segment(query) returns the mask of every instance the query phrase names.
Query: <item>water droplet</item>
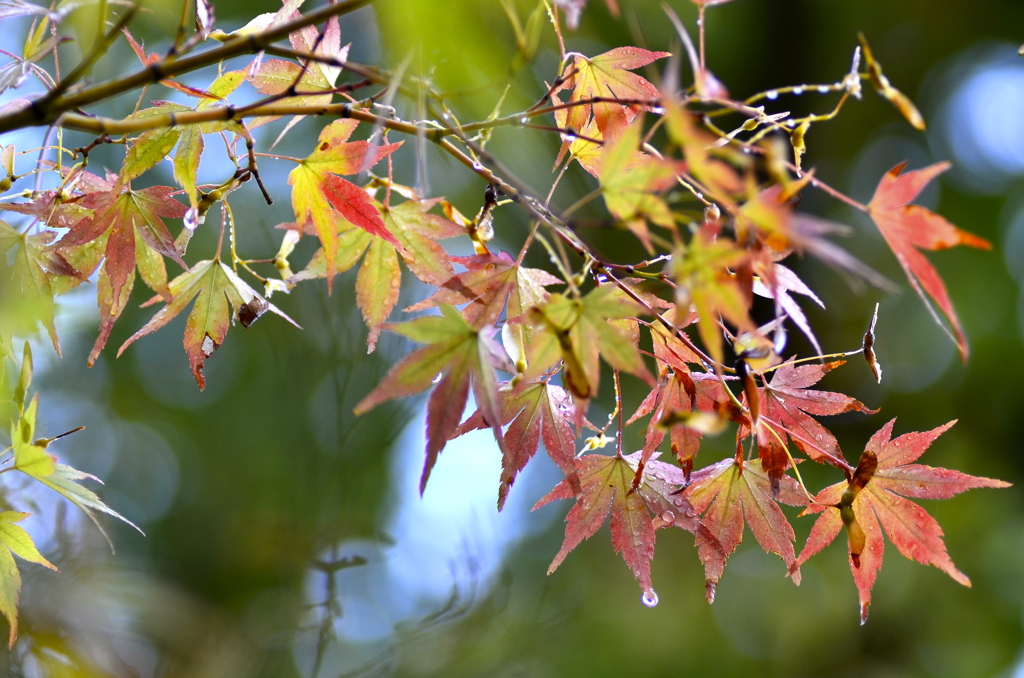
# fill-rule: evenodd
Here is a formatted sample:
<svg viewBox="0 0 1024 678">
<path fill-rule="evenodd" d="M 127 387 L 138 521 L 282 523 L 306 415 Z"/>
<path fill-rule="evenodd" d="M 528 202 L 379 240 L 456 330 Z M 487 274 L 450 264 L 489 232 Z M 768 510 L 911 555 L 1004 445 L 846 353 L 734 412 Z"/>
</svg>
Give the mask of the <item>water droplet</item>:
<svg viewBox="0 0 1024 678">
<path fill-rule="evenodd" d="M 695 195 L 698 200 L 704 200 L 704 196 L 701 192 L 697 192 Z"/>
<path fill-rule="evenodd" d="M 193 231 L 196 229 L 200 222 L 197 209 L 193 207 L 187 211 L 183 218 L 183 225 L 187 230 Z"/>
<path fill-rule="evenodd" d="M 770 100 L 774 100 L 778 98 L 778 92 L 774 90 L 773 90 L 766 92 L 766 97 Z"/>
<path fill-rule="evenodd" d="M 436 384 L 440 382 L 443 376 L 443 372 L 439 372 L 433 379 L 431 383 Z"/>
<path fill-rule="evenodd" d="M 700 18 L 698 18 L 696 22 L 697 27 L 702 26 L 703 22 L 704 21 Z"/>
<path fill-rule="evenodd" d="M 793 88 L 792 93 L 795 95 L 801 95 L 805 89 L 801 86 L 796 86 L 798 87 Z"/>
<path fill-rule="evenodd" d="M 675 506 L 680 507 L 681 507 L 685 504 L 685 500 L 681 497 L 676 497 L 673 502 Z"/>
<path fill-rule="evenodd" d="M 688 507 L 684 510 L 684 514 L 687 518 L 691 518 L 691 519 L 696 517 L 696 513 L 694 509 Z"/>
<path fill-rule="evenodd" d="M 818 86 L 818 92 L 824 94 L 828 93 L 831 89 L 827 86 Z"/>
<path fill-rule="evenodd" d="M 524 116 L 519 119 L 519 124 L 524 125 L 528 124 L 529 120 L 529 118 L 525 116 Z"/>
<path fill-rule="evenodd" d="M 651 474 L 653 478 L 660 480 L 665 480 L 665 478 L 663 474 L 659 472 L 655 472 Z"/>
<path fill-rule="evenodd" d="M 676 516 L 672 511 L 664 511 L 660 516 L 663 522 L 670 525 L 675 522 Z"/>
<path fill-rule="evenodd" d="M 482 171 L 483 167 L 481 163 L 477 162 L 473 162 L 472 165 L 472 169 L 475 171 Z"/>
<path fill-rule="evenodd" d="M 641 598 L 641 602 L 648 607 L 655 607 L 659 601 L 657 593 L 652 589 L 645 591 L 644 592 Z"/>
<path fill-rule="evenodd" d="M 706 599 L 709 604 L 714 602 L 717 586 L 717 582 L 710 580 L 706 580 Z"/>
</svg>

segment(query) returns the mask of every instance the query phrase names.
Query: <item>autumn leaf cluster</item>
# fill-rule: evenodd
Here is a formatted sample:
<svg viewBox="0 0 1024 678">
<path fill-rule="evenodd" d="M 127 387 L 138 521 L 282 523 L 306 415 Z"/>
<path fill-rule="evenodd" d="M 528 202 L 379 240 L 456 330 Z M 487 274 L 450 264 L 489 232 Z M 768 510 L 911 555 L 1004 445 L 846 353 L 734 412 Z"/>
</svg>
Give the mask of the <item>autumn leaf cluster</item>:
<svg viewBox="0 0 1024 678">
<path fill-rule="evenodd" d="M 39 42 L 46 31 L 61 34 L 63 15 L 17 4 L 1 11 L 34 22 L 20 58 L 24 77 L 0 79 L 0 88 L 18 88 L 33 73 L 49 92 L 0 110 L 0 132 L 50 124 L 62 130 L 57 149 L 32 157 L 8 144 L 2 150 L 4 209 L 13 225 L 0 221 L 1 343 L 9 364 L 22 364 L 13 399 L 11 467 L 62 493 L 89 513 L 114 513 L 76 482 L 89 477 L 54 461 L 33 431 L 38 399 L 26 399 L 31 359 L 16 355 L 14 340 L 44 327 L 59 354 L 54 299 L 82 284 L 94 285 L 100 328 L 88 363 L 99 360 L 140 279 L 148 291 L 143 305 L 163 304 L 118 350 L 117 355 L 187 312 L 182 346 L 199 389 L 205 386 L 204 368 L 236 323 L 247 329 L 268 311 L 295 324 L 270 298 L 321 278 L 333 294 L 351 294 L 335 279 L 355 268 L 354 293 L 372 353 L 383 330 L 417 343 L 356 406 L 357 413 L 429 390 L 421 493 L 448 441 L 474 429 L 490 429 L 503 459 L 497 504 L 502 508 L 518 476 L 542 447 L 565 476 L 538 504 L 570 499 L 563 542 L 549 572 L 609 520 L 613 547 L 636 577 L 647 605 L 658 602 L 650 570 L 658 530 L 675 527 L 693 534 L 710 601 L 746 528 L 799 584 L 801 565 L 844 531 L 864 620 L 882 557 L 882 527 L 901 553 L 968 583 L 947 555 L 938 525 L 912 499 L 945 498 L 974 487 L 1003 487 L 1005 483 L 914 463 L 947 427 L 892 438 L 892 420 L 876 433 L 853 464 L 822 418 L 877 411 L 853 397 L 818 387 L 825 375 L 859 354 L 880 380 L 880 359 L 874 352 L 875 323 L 847 350 L 825 355 L 802 306 L 825 304 L 798 275 L 800 258 L 812 256 L 848 275 L 876 282 L 880 276 L 829 238 L 842 228 L 799 210 L 801 195 L 816 190 L 869 215 L 921 299 L 967 360 L 968 344 L 943 280 L 922 251 L 989 244 L 913 201 L 949 167 L 944 163 L 909 171 L 901 164 L 883 176 L 866 206 L 841 193 L 805 165 L 814 157 L 805 140 L 812 124 L 825 124 L 870 85 L 917 129 L 925 122 L 908 98 L 891 84 L 862 35 L 850 71 L 813 90 L 833 98 L 826 113 L 799 117 L 768 107 L 785 89 L 735 99 L 706 64 L 702 38 L 710 2 L 699 2 L 699 51 L 678 16 L 668 13 L 684 47 L 683 55 L 625 45 L 594 56 L 566 49 L 585 2 L 558 2 L 543 13 L 560 45 L 559 64 L 526 110 L 506 111 L 500 98 L 488 119 L 459 123 L 451 101 L 424 76 L 410 86 L 400 73 L 348 61 L 343 15 L 368 1 L 352 0 L 304 12 L 296 0 L 229 33 L 214 27 L 210 3 L 199 0 L 193 30 L 181 30 L 170 52 L 147 53 L 128 28 L 133 8 L 110 7 L 115 24 L 83 62 L 101 58 L 115 40 L 126 39 L 140 62 L 133 73 L 109 83 L 82 83 L 87 66 L 55 79 L 35 64 L 60 45 Z M 394 179 L 404 141 L 433 145 L 480 179 L 480 203 L 459 206 Z M 230 205 L 236 191 L 250 200 L 288 193 L 294 219 L 279 225 L 281 248 L 253 260 L 242 257 L 249 225 L 237 224 Z M 491 135 L 534 132 L 551 134 L 553 173 L 519 181 L 487 147 Z M 304 158 L 276 155 L 273 145 L 311 115 L 325 120 Z M 15 555 L 48 566 L 10 512 L 0 513 L 0 538 Z M 597 251 L 580 209 L 588 213 L 642 259 L 607 258 Z M 578 173 L 594 190 L 571 206 L 550 198 L 566 173 Z M 219 182 L 200 182 L 199 169 L 213 142 L 225 148 L 230 164 Z M 798 472 L 803 461 L 825 465 L 841 480 L 814 494 Z M 819 516 L 799 555 L 794 530 L 781 503 Z M 697 459 L 706 435 L 735 435 L 735 452 L 723 459 Z M 108 116 L 103 102 L 138 88 L 138 104 L 128 116 Z M 117 170 L 94 167 L 89 153 L 105 145 L 125 147 Z M 396 310 L 403 281 L 415 279 L 430 289 L 418 303 Z M 645 425 L 643 449 L 629 455 L 622 451 L 623 428 Z M 17 576 L 0 584 L 14 640 Z M 789 331 L 802 333 L 817 353 L 796 358 L 786 351 Z M 287 186 L 265 186 L 259 168 L 271 163 L 288 169 Z M 204 67 L 216 72 L 206 89 L 184 84 L 176 77 Z M 638 379 L 649 391 L 639 403 L 624 402 L 622 379 Z M 191 235 L 202 228 L 218 233 L 216 248 L 198 252 Z M 316 253 L 300 265 L 294 252 L 304 238 L 316 242 Z M 596 425 L 602 395 L 614 394 L 614 412 Z M 513 209 L 525 214 L 530 226 L 521 232 L 510 226 Z M 523 63 L 539 48 L 523 34 L 520 47 Z M 693 84 L 676 88 L 684 56 Z M 74 131 L 90 134 L 79 148 L 64 143 Z"/>
</svg>

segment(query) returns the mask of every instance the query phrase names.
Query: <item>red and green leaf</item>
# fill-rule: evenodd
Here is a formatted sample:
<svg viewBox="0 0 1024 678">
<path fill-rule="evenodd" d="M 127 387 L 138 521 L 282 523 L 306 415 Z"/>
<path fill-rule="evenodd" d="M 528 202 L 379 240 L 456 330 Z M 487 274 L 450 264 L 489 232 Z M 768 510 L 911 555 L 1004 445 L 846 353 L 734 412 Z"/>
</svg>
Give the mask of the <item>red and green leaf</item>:
<svg viewBox="0 0 1024 678">
<path fill-rule="evenodd" d="M 683 495 L 702 516 L 703 524 L 720 543 L 726 554 L 731 554 L 742 540 L 744 523 L 748 526 L 760 546 L 767 552 L 779 555 L 787 566 L 792 566 L 796 558 L 794 549 L 795 533 L 777 502 L 793 506 L 805 506 L 809 501 L 795 480 L 785 475 L 779 480 L 779 492 L 772 492 L 772 482 L 758 459 L 741 463 L 732 457 L 693 473 Z"/>
<path fill-rule="evenodd" d="M 328 286 L 331 286 L 335 271 L 338 228 L 336 212 L 348 222 L 382 238 L 394 246 L 401 247 L 394 234 L 389 231 L 373 201 L 365 191 L 339 176 L 355 174 L 368 169 L 399 147 L 402 142 L 375 146 L 366 141 L 347 141 L 359 122 L 350 118 L 333 122 L 321 131 L 316 149 L 289 174 L 288 182 L 292 189 L 292 204 L 299 224 L 311 221 L 324 247 L 327 265 Z"/>
<path fill-rule="evenodd" d="M 371 198 L 371 203 L 388 231 L 399 244 L 398 249 L 389 241 L 373 237 L 363 229 L 350 227 L 347 221 L 338 219 L 337 251 L 334 261 L 333 274 L 340 274 L 350 269 L 363 257 L 356 283 L 356 301 L 369 328 L 368 351 L 374 350 L 381 328 L 397 302 L 401 280 L 398 262 L 400 257 L 417 278 L 430 285 L 440 286 L 451 280 L 454 272 L 449 256 L 437 240 L 464 234 L 464 229 L 443 217 L 428 212 L 437 201 L 407 201 L 386 210 Z M 291 283 L 331 275 L 325 250 L 320 248 L 305 269 L 289 279 Z M 431 305 L 424 302 L 409 309 L 414 310 Z"/>
<path fill-rule="evenodd" d="M 200 262 L 173 280 L 168 286 L 170 298 L 166 306 L 120 347 L 118 357 L 132 343 L 164 326 L 185 309 L 194 298 L 195 303 L 187 319 L 184 335 L 184 346 L 192 372 L 201 390 L 205 387 L 204 363 L 222 343 L 232 322 L 231 308 L 233 307 L 241 324 L 246 328 L 266 311 L 270 310 L 294 324 L 290 318 L 256 292 L 219 259 Z"/>
<path fill-rule="evenodd" d="M 500 346 L 493 340 L 491 328 L 478 329 L 469 324 L 453 306 L 443 304 L 441 315 L 424 317 L 405 323 L 385 326 L 390 330 L 427 345 L 413 352 L 394 365 L 378 386 L 357 404 L 354 412 L 359 415 L 388 400 L 411 395 L 435 385 L 427 403 L 427 437 L 426 460 L 420 486 L 422 493 L 438 456 L 458 427 L 472 387 L 477 406 L 503 451 L 502 412 L 494 369 L 512 370 Z"/>
</svg>

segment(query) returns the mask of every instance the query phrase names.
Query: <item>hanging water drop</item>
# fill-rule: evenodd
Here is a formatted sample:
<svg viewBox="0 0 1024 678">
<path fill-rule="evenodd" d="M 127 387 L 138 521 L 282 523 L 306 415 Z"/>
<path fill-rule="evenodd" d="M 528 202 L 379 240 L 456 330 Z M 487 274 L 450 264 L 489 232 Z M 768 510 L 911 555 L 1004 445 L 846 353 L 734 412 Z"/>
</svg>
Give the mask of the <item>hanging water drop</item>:
<svg viewBox="0 0 1024 678">
<path fill-rule="evenodd" d="M 667 524 L 670 525 L 675 522 L 676 516 L 672 511 L 665 510 L 660 516 L 662 521 Z"/>
<path fill-rule="evenodd" d="M 778 97 L 778 92 L 774 90 L 773 90 L 766 92 L 766 98 L 770 100 L 776 100 Z"/>
<path fill-rule="evenodd" d="M 792 91 L 794 95 L 801 95 L 805 89 L 801 86 L 796 86 L 798 87 L 794 87 Z"/>
<path fill-rule="evenodd" d="M 827 86 L 822 85 L 818 87 L 818 92 L 824 94 L 828 93 L 831 89 Z"/>
<path fill-rule="evenodd" d="M 657 593 L 652 589 L 646 591 L 642 594 L 641 601 L 645 606 L 650 607 L 655 607 L 659 601 Z"/>
<path fill-rule="evenodd" d="M 525 116 L 524 116 L 519 119 L 519 123 L 522 125 L 525 125 L 529 123 L 529 118 Z"/>
<path fill-rule="evenodd" d="M 484 169 L 481 163 L 474 161 L 472 164 L 472 169 L 475 171 L 481 171 Z"/>
<path fill-rule="evenodd" d="M 198 226 L 200 222 L 200 218 L 198 215 L 198 210 L 193 207 L 188 210 L 184 216 L 183 221 L 183 226 L 190 231 L 194 231 Z"/>
</svg>

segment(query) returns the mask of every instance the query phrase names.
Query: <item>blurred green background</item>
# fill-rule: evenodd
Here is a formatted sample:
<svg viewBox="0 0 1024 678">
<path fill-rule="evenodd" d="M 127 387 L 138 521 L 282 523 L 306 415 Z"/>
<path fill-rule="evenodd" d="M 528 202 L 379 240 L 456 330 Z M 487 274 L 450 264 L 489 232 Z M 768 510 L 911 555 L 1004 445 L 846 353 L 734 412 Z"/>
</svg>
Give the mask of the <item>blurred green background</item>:
<svg viewBox="0 0 1024 678">
<path fill-rule="evenodd" d="M 448 446 L 422 501 L 415 490 L 422 463 L 422 402 L 386 405 L 357 420 L 351 409 L 409 346 L 385 334 L 376 353 L 365 355 L 365 328 L 352 300 L 353 271 L 336 280 L 332 297 L 315 282 L 272 300 L 306 328 L 300 332 L 270 315 L 245 332 L 237 327 L 207 365 L 207 391 L 197 392 L 181 347 L 182 318 L 115 359 L 113 349 L 146 321 L 152 310 L 126 310 L 97 366 L 84 367 L 96 331 L 91 288 L 63 299 L 63 361 L 36 347 L 45 435 L 85 423 L 87 430 L 61 442 L 58 451 L 75 466 L 104 478 L 103 498 L 147 533 L 111 526 L 117 553 L 111 556 L 93 528 L 33 489 L 10 488 L 8 500 L 35 499 L 39 509 L 25 524 L 63 573 L 24 566 L 23 639 L 0 663 L 7 675 L 220 676 L 664 676 L 1024 676 L 1024 507 L 1019 489 L 977 491 L 945 502 L 922 502 L 943 526 L 950 556 L 974 581 L 971 590 L 888 549 L 867 626 L 858 627 L 856 595 L 842 546 L 835 544 L 804 567 L 804 583 L 794 588 L 779 560 L 758 550 L 749 535 L 731 559 L 712 607 L 704 601 L 702 572 L 688 535 L 660 533 L 652 572 L 661 603 L 650 609 L 604 531 L 572 553 L 555 575 L 544 574 L 561 541 L 566 501 L 531 514 L 528 509 L 559 477 L 541 456 L 517 484 L 501 517 L 494 511 L 499 455 L 485 435 Z M 856 349 L 875 302 L 882 301 L 876 343 L 886 380 L 878 387 L 859 362 L 828 376 L 823 386 L 853 395 L 882 413 L 830 421 L 848 458 L 855 459 L 870 434 L 895 415 L 897 434 L 960 420 L 921 461 L 1017 483 L 1024 480 L 1024 62 L 1015 52 L 1024 39 L 1024 4 L 1014 0 L 967 3 L 951 0 L 739 0 L 707 11 L 708 65 L 736 98 L 777 87 L 837 82 L 846 73 L 861 30 L 892 82 L 917 102 L 931 127 L 919 134 L 871 90 L 834 120 L 811 127 L 804 165 L 863 202 L 886 170 L 907 159 L 913 168 L 950 158 L 956 166 L 921 199 L 956 224 L 993 242 L 992 253 L 962 249 L 930 255 L 946 281 L 971 343 L 971 360 L 964 366 L 911 290 L 892 255 L 865 218 L 818 195 L 807 195 L 802 209 L 854 226 L 849 249 L 900 285 L 900 295 L 850 288 L 840 276 L 811 260 L 798 267 L 828 308 L 807 310 L 826 352 Z M 503 114 L 521 110 L 542 96 L 558 69 L 557 42 L 544 19 L 536 59 L 510 75 L 516 39 L 500 3 L 382 0 L 341 20 L 351 59 L 431 76 L 462 123 L 487 116 L 509 83 Z M 623 16 L 614 19 L 600 0 L 591 0 L 565 47 L 591 56 L 629 43 L 666 51 L 678 42 L 658 2 L 619 0 Z M 272 257 L 281 236 L 271 227 L 292 217 L 283 182 L 289 164 L 266 161 L 260 168 L 278 203 L 267 208 L 252 185 L 233 195 L 242 256 Z M 484 184 L 450 159 L 409 140 L 396 158 L 397 178 L 450 198 L 467 215 L 481 205 Z M 488 149 L 537 192 L 547 193 L 558 142 L 549 132 L 498 129 Z M 160 50 L 178 9 L 158 6 L 133 29 Z M 275 4 L 217 1 L 219 26 L 230 31 Z M 826 112 L 836 99 L 807 93 L 769 102 L 769 111 Z M 554 204 L 566 207 L 595 186 L 591 178 L 573 167 L 560 186 Z M 320 125 L 304 121 L 276 150 L 285 155 L 308 155 Z M 527 222 L 509 206 L 496 213 L 498 236 L 517 248 Z M 192 243 L 189 262 L 207 257 L 216 235 L 211 227 Z M 100 72 L 110 78 L 135 57 L 120 47 Z M 715 461 L 731 444 L 717 439 L 703 451 L 697 466 Z M 673 0 L 672 5 L 693 32 L 697 11 L 689 1 Z M 26 27 L 10 19 L 0 29 L 18 45 Z M 204 159 L 204 180 L 221 181 L 224 166 Z M 399 308 L 423 298 L 425 289 L 407 284 Z M 640 447 L 645 423 L 627 429 L 627 449 Z M 791 514 L 800 546 L 812 522 Z M 639 403 L 642 386 L 626 378 L 626 398 Z M 524 25 L 536 4 L 513 2 Z M 838 480 L 810 469 L 814 487 Z M 292 261 L 302 266 L 312 247 L 304 242 Z M 396 100 L 401 115 L 417 118 L 415 106 Z M 280 123 L 260 136 L 264 150 L 276 136 Z M 594 422 L 611 408 L 607 398 L 595 406 Z M 598 247 L 622 247 L 599 232 Z M 662 61 L 644 74 L 657 83 Z"/>
</svg>

